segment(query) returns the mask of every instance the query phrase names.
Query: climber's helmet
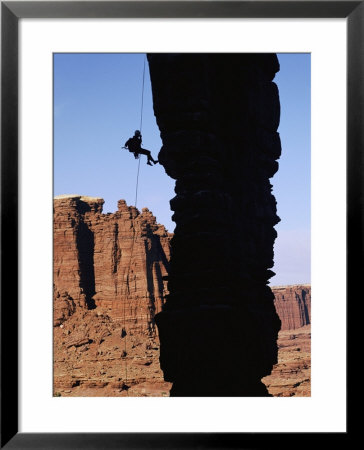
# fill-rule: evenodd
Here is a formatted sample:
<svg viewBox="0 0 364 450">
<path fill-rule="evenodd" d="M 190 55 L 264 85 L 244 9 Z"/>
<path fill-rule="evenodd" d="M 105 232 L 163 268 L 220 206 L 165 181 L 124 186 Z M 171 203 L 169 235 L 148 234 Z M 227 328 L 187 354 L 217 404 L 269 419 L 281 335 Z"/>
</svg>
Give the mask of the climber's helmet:
<svg viewBox="0 0 364 450">
<path fill-rule="evenodd" d="M 136 130 L 135 132 L 135 136 L 140 136 L 141 134 L 139 130 Z"/>
</svg>

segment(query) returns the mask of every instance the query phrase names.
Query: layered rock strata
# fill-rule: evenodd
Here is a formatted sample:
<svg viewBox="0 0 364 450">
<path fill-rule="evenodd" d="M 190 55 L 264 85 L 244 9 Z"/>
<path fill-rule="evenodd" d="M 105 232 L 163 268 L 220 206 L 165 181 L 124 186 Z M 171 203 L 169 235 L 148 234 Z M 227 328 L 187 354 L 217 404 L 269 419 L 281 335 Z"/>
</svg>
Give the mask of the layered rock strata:
<svg viewBox="0 0 364 450">
<path fill-rule="evenodd" d="M 127 337 L 123 333 L 123 306 L 128 290 L 119 286 L 116 290 L 121 294 L 111 299 L 110 276 L 115 273 L 107 267 L 115 267 L 116 243 L 109 231 L 112 226 L 103 224 L 103 217 L 113 218 L 113 214 L 104 215 L 101 211 L 103 200 L 78 196 L 62 196 L 55 199 L 54 222 L 54 369 L 54 391 L 57 396 L 168 396 L 171 384 L 163 380 L 163 375 L 159 367 L 159 341 L 153 326 L 154 311 L 150 309 L 151 299 L 149 295 L 142 296 L 134 289 L 135 306 Z M 262 379 L 272 396 L 310 396 L 310 353 L 311 289 L 310 285 L 271 287 L 275 296 L 274 303 L 282 323 L 278 341 L 278 361 L 271 374 Z M 163 261 L 162 275 L 167 273 L 170 254 L 170 239 L 172 235 L 158 225 L 157 235 L 163 250 L 158 259 L 154 250 L 152 261 Z M 123 220 L 125 227 L 123 249 L 133 239 L 134 226 L 126 226 L 130 211 L 134 217 L 135 208 L 128 208 L 122 200 L 118 206 L 124 211 Z M 138 251 L 138 266 L 146 269 L 148 262 L 146 252 Z M 155 217 L 145 208 L 143 223 L 155 223 Z M 147 272 L 140 273 L 135 269 L 139 286 L 141 279 L 147 280 Z M 90 216 L 86 228 L 84 214 L 88 208 L 90 204 Z M 101 288 L 91 289 L 89 283 L 96 279 L 95 285 Z M 146 239 L 145 247 L 154 248 L 154 244 Z M 84 273 L 85 268 L 93 268 L 91 276 Z M 161 294 L 153 296 L 164 303 Z M 189 341 L 185 331 L 182 339 Z M 88 238 L 91 230 L 94 239 Z M 96 242 L 96 246 L 84 243 Z M 162 285 L 164 280 L 156 276 Z M 220 388 L 215 387 L 217 396 Z M 168 293 L 164 288 L 162 295 Z"/>
<path fill-rule="evenodd" d="M 292 285 L 290 286 L 271 287 L 275 297 L 274 300 L 274 304 L 281 321 L 281 330 L 290 330 L 299 328 L 311 324 L 311 285 Z"/>
<path fill-rule="evenodd" d="M 124 336 L 122 321 L 112 318 L 112 313 L 109 309 L 99 306 L 92 310 L 76 308 L 74 313 L 59 325 L 54 328 L 53 355 L 54 360 L 53 371 L 53 384 L 54 396 L 79 396 L 83 397 L 96 396 L 169 396 L 170 385 L 163 380 L 163 374 L 159 367 L 159 344 L 157 336 L 141 333 L 130 332 Z"/>
<path fill-rule="evenodd" d="M 311 395 L 311 325 L 307 325 L 293 330 L 283 330 L 279 332 L 278 343 L 278 363 L 274 366 L 271 374 L 263 379 L 263 383 L 267 386 L 269 393 L 276 397 L 294 397 L 292 396 L 306 397 Z"/>
<path fill-rule="evenodd" d="M 263 396 L 269 394 L 260 379 L 270 373 L 277 360 L 277 339 L 280 323 L 273 304 L 274 297 L 267 283 L 273 273 L 270 269 L 273 265 L 273 244 L 276 237 L 274 226 L 279 220 L 276 213 L 276 203 L 269 180 L 277 170 L 281 147 L 277 131 L 280 115 L 280 106 L 277 86 L 272 81 L 280 66 L 275 54 L 148 54 L 153 94 L 154 111 L 161 134 L 163 145 L 158 157 L 167 174 L 176 180 L 175 189 L 176 195 L 170 202 L 176 227 L 171 244 L 171 257 L 168 284 L 169 295 L 161 313 L 156 316 L 161 343 L 160 361 L 165 380 L 173 383 L 172 396 Z M 230 381 L 222 384 L 222 377 Z"/>
<path fill-rule="evenodd" d="M 311 396 L 311 285 L 291 285 L 289 286 L 276 286 L 271 288 L 275 296 L 274 302 L 276 310 L 281 320 L 281 330 L 278 337 L 278 363 L 274 366 L 271 374 L 262 380 L 267 387 L 270 394 L 274 396 L 282 397 L 303 396 Z"/>
<path fill-rule="evenodd" d="M 73 313 L 77 307 L 91 309 L 97 306 L 109 309 L 113 319 L 122 321 L 127 332 L 154 334 L 154 317 L 156 312 L 160 311 L 167 291 L 163 278 L 168 272 L 169 256 L 171 234 L 167 232 L 164 226 L 157 223 L 152 213 L 144 207 L 141 214 L 135 207 L 128 206 L 124 200 L 118 201 L 118 212 L 102 214 L 103 199 L 76 195 L 63 195 L 54 198 L 54 324 L 58 325 Z"/>
<path fill-rule="evenodd" d="M 159 367 L 159 341 L 157 337 L 135 334 L 123 338 L 121 321 L 113 320 L 109 314 L 109 310 L 99 307 L 93 310 L 78 309 L 59 326 L 54 328 L 54 395 L 62 396 L 168 396 L 171 385 L 163 380 L 163 374 Z M 310 344 L 311 339 L 310 324 L 297 329 L 280 331 L 278 338 L 278 361 L 270 375 L 262 379 L 271 395 L 280 397 L 307 396 L 311 395 L 310 382 L 311 377 Z M 217 393 L 220 386 L 216 386 Z"/>
</svg>

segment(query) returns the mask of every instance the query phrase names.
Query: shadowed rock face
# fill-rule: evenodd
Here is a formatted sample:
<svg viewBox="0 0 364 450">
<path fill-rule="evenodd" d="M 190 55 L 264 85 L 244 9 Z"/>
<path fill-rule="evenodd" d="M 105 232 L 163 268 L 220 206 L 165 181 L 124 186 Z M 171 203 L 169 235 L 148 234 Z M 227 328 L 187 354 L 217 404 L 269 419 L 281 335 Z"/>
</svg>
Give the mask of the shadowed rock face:
<svg viewBox="0 0 364 450">
<path fill-rule="evenodd" d="M 277 170 L 281 149 L 278 129 L 280 113 L 278 89 L 272 80 L 279 67 L 276 55 L 234 54 L 148 54 L 152 86 L 154 109 L 163 144 L 158 158 L 168 175 L 176 180 L 175 190 L 176 196 L 170 202 L 176 227 L 171 244 L 171 257 L 168 284 L 169 295 L 161 313 L 156 316 L 161 344 L 160 364 L 166 381 L 173 381 L 172 396 L 263 396 L 269 394 L 260 379 L 269 374 L 277 360 L 277 336 L 280 324 L 273 302 L 274 295 L 266 283 L 273 274 L 269 269 L 273 264 L 273 248 L 276 232 L 273 227 L 279 220 L 276 214 L 276 202 L 271 192 L 272 187 L 269 180 Z"/>
</svg>

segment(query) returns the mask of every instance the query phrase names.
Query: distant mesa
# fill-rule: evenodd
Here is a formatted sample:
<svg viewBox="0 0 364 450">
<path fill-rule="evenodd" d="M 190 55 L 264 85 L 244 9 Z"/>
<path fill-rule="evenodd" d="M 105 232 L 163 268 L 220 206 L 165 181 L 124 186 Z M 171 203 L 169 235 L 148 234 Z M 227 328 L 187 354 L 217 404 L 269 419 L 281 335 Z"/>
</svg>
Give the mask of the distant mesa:
<svg viewBox="0 0 364 450">
<path fill-rule="evenodd" d="M 128 206 L 125 200 L 121 199 L 117 202 L 118 210 L 114 213 L 102 214 L 103 198 L 76 194 L 65 194 L 54 197 L 54 283 L 55 295 L 63 303 L 62 311 L 74 311 L 69 305 L 74 302 L 88 306 L 106 306 L 112 308 L 116 317 L 124 307 L 124 301 L 128 304 L 128 311 L 134 310 L 143 317 L 144 328 L 154 330 L 154 314 L 161 309 L 167 292 L 167 284 L 170 254 L 170 244 L 173 234 L 168 232 L 164 226 L 157 223 L 154 214 L 145 206 L 141 212 L 133 206 Z M 311 286 L 307 285 L 273 286 L 274 304 L 281 321 L 281 330 L 290 330 L 311 324 Z M 141 322 L 129 315 L 128 322 Z M 60 318 L 55 318 L 55 323 L 59 323 Z"/>
<path fill-rule="evenodd" d="M 159 340 L 154 318 L 164 304 L 168 292 L 167 288 L 172 234 L 159 224 L 149 208 L 142 208 L 142 212 L 122 199 L 118 201 L 116 213 L 102 214 L 103 198 L 70 194 L 56 196 L 54 200 L 54 297 L 55 387 L 64 395 L 93 395 L 97 392 L 107 395 L 127 395 L 120 377 L 124 376 L 122 361 L 128 360 L 129 378 L 126 383 L 131 386 L 129 395 L 167 395 L 170 385 L 164 381 L 159 365 Z M 311 320 L 311 286 L 297 285 L 272 287 L 275 307 L 281 321 L 281 329 L 279 341 L 280 362 L 264 381 L 272 394 L 278 396 L 309 395 L 310 340 L 309 327 Z M 94 354 L 103 366 L 103 372 L 95 373 Z M 126 336 L 127 354 L 121 357 L 121 339 Z M 81 373 L 76 384 L 71 375 Z M 114 362 L 111 369 L 110 357 Z M 80 365 L 81 354 L 84 362 Z M 65 371 L 69 374 L 64 378 Z"/>
<path fill-rule="evenodd" d="M 274 304 L 281 321 L 281 331 L 296 329 L 311 324 L 311 285 L 307 284 L 298 285 L 278 286 L 271 288 L 275 297 L 274 300 Z"/>
</svg>

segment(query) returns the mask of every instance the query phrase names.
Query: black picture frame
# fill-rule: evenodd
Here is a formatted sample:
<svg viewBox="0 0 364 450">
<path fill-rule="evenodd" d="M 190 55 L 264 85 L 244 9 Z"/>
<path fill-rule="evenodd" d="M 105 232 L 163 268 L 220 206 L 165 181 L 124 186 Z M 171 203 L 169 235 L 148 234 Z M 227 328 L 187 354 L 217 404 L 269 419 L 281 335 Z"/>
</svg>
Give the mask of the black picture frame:
<svg viewBox="0 0 364 450">
<path fill-rule="evenodd" d="M 363 187 L 362 174 L 363 170 L 364 120 L 364 1 L 239 1 L 100 1 L 1 1 L 1 8 L 1 448 L 18 449 L 88 449 L 201 448 L 264 448 L 276 441 L 282 446 L 306 445 L 311 433 L 302 433 L 298 439 L 297 433 L 285 434 L 284 439 L 281 433 L 28 433 L 18 433 L 18 304 L 17 300 L 18 272 L 18 102 L 18 21 L 22 18 L 231 18 L 346 18 L 347 22 L 347 228 L 347 312 L 350 300 L 359 288 L 363 272 Z M 333 433 L 337 444 L 349 437 L 349 411 L 347 433 Z M 315 433 L 315 444 L 324 439 L 327 445 L 327 434 Z"/>
</svg>

